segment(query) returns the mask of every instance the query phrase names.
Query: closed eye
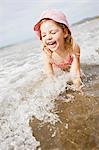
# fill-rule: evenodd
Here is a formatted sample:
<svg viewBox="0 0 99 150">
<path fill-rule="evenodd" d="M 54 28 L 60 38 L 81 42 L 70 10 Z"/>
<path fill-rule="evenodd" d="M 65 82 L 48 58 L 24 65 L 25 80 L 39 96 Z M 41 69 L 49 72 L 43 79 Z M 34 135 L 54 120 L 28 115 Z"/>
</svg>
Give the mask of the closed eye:
<svg viewBox="0 0 99 150">
<path fill-rule="evenodd" d="M 42 37 L 45 37 L 46 35 L 47 34 L 42 34 Z"/>
<path fill-rule="evenodd" d="M 51 31 L 51 34 L 56 34 L 56 31 Z"/>
</svg>

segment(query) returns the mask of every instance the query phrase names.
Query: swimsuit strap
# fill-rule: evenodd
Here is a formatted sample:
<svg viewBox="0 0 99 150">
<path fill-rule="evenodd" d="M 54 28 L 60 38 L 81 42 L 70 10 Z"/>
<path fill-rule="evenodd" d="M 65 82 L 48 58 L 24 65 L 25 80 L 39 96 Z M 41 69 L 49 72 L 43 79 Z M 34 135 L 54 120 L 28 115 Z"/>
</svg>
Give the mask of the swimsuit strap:
<svg viewBox="0 0 99 150">
<path fill-rule="evenodd" d="M 54 62 L 56 61 L 52 61 L 51 65 L 52 64 L 53 64 L 58 67 L 61 68 L 66 68 L 71 65 L 73 61 L 73 57 L 72 56 L 68 56 L 70 57 L 65 61 L 67 62 L 62 61 L 64 62 L 58 64 L 56 63 Z"/>
</svg>

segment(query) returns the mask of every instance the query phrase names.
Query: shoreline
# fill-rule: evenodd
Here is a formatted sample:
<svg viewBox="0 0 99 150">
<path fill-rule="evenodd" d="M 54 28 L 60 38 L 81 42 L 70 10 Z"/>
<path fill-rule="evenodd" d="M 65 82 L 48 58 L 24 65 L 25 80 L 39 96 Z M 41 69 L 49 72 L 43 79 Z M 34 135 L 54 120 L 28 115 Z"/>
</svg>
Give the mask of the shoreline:
<svg viewBox="0 0 99 150">
<path fill-rule="evenodd" d="M 99 16 L 92 16 L 94 17 L 89 17 L 81 20 L 77 22 L 72 24 L 71 26 L 74 26 L 82 24 L 88 22 L 86 21 L 90 21 L 94 20 L 99 19 Z"/>
</svg>

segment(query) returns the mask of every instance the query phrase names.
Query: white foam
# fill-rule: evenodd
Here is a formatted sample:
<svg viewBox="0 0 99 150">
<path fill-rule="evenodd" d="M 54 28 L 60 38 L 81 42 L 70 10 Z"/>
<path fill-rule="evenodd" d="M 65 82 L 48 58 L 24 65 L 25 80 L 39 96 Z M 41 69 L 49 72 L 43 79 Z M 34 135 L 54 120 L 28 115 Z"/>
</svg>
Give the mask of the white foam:
<svg viewBox="0 0 99 150">
<path fill-rule="evenodd" d="M 95 19 L 88 21 L 73 27 L 73 32 L 75 37 L 77 41 L 80 46 L 81 52 L 81 63 L 92 64 L 99 64 L 99 19 Z"/>
</svg>

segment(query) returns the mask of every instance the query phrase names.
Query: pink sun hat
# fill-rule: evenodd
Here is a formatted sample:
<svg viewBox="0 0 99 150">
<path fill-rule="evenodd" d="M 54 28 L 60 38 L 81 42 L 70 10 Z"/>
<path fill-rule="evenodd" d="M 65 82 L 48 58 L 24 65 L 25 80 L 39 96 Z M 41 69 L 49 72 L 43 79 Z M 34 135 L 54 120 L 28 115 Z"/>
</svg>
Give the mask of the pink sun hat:
<svg viewBox="0 0 99 150">
<path fill-rule="evenodd" d="M 68 29 L 71 34 L 71 32 L 70 27 L 66 18 L 65 14 L 62 12 L 58 10 L 54 9 L 49 9 L 51 10 L 47 10 L 43 11 L 38 20 L 35 24 L 34 26 L 34 30 L 40 38 L 41 41 L 40 32 L 40 22 L 44 19 L 51 19 L 59 23 L 61 23 L 65 25 Z"/>
</svg>

